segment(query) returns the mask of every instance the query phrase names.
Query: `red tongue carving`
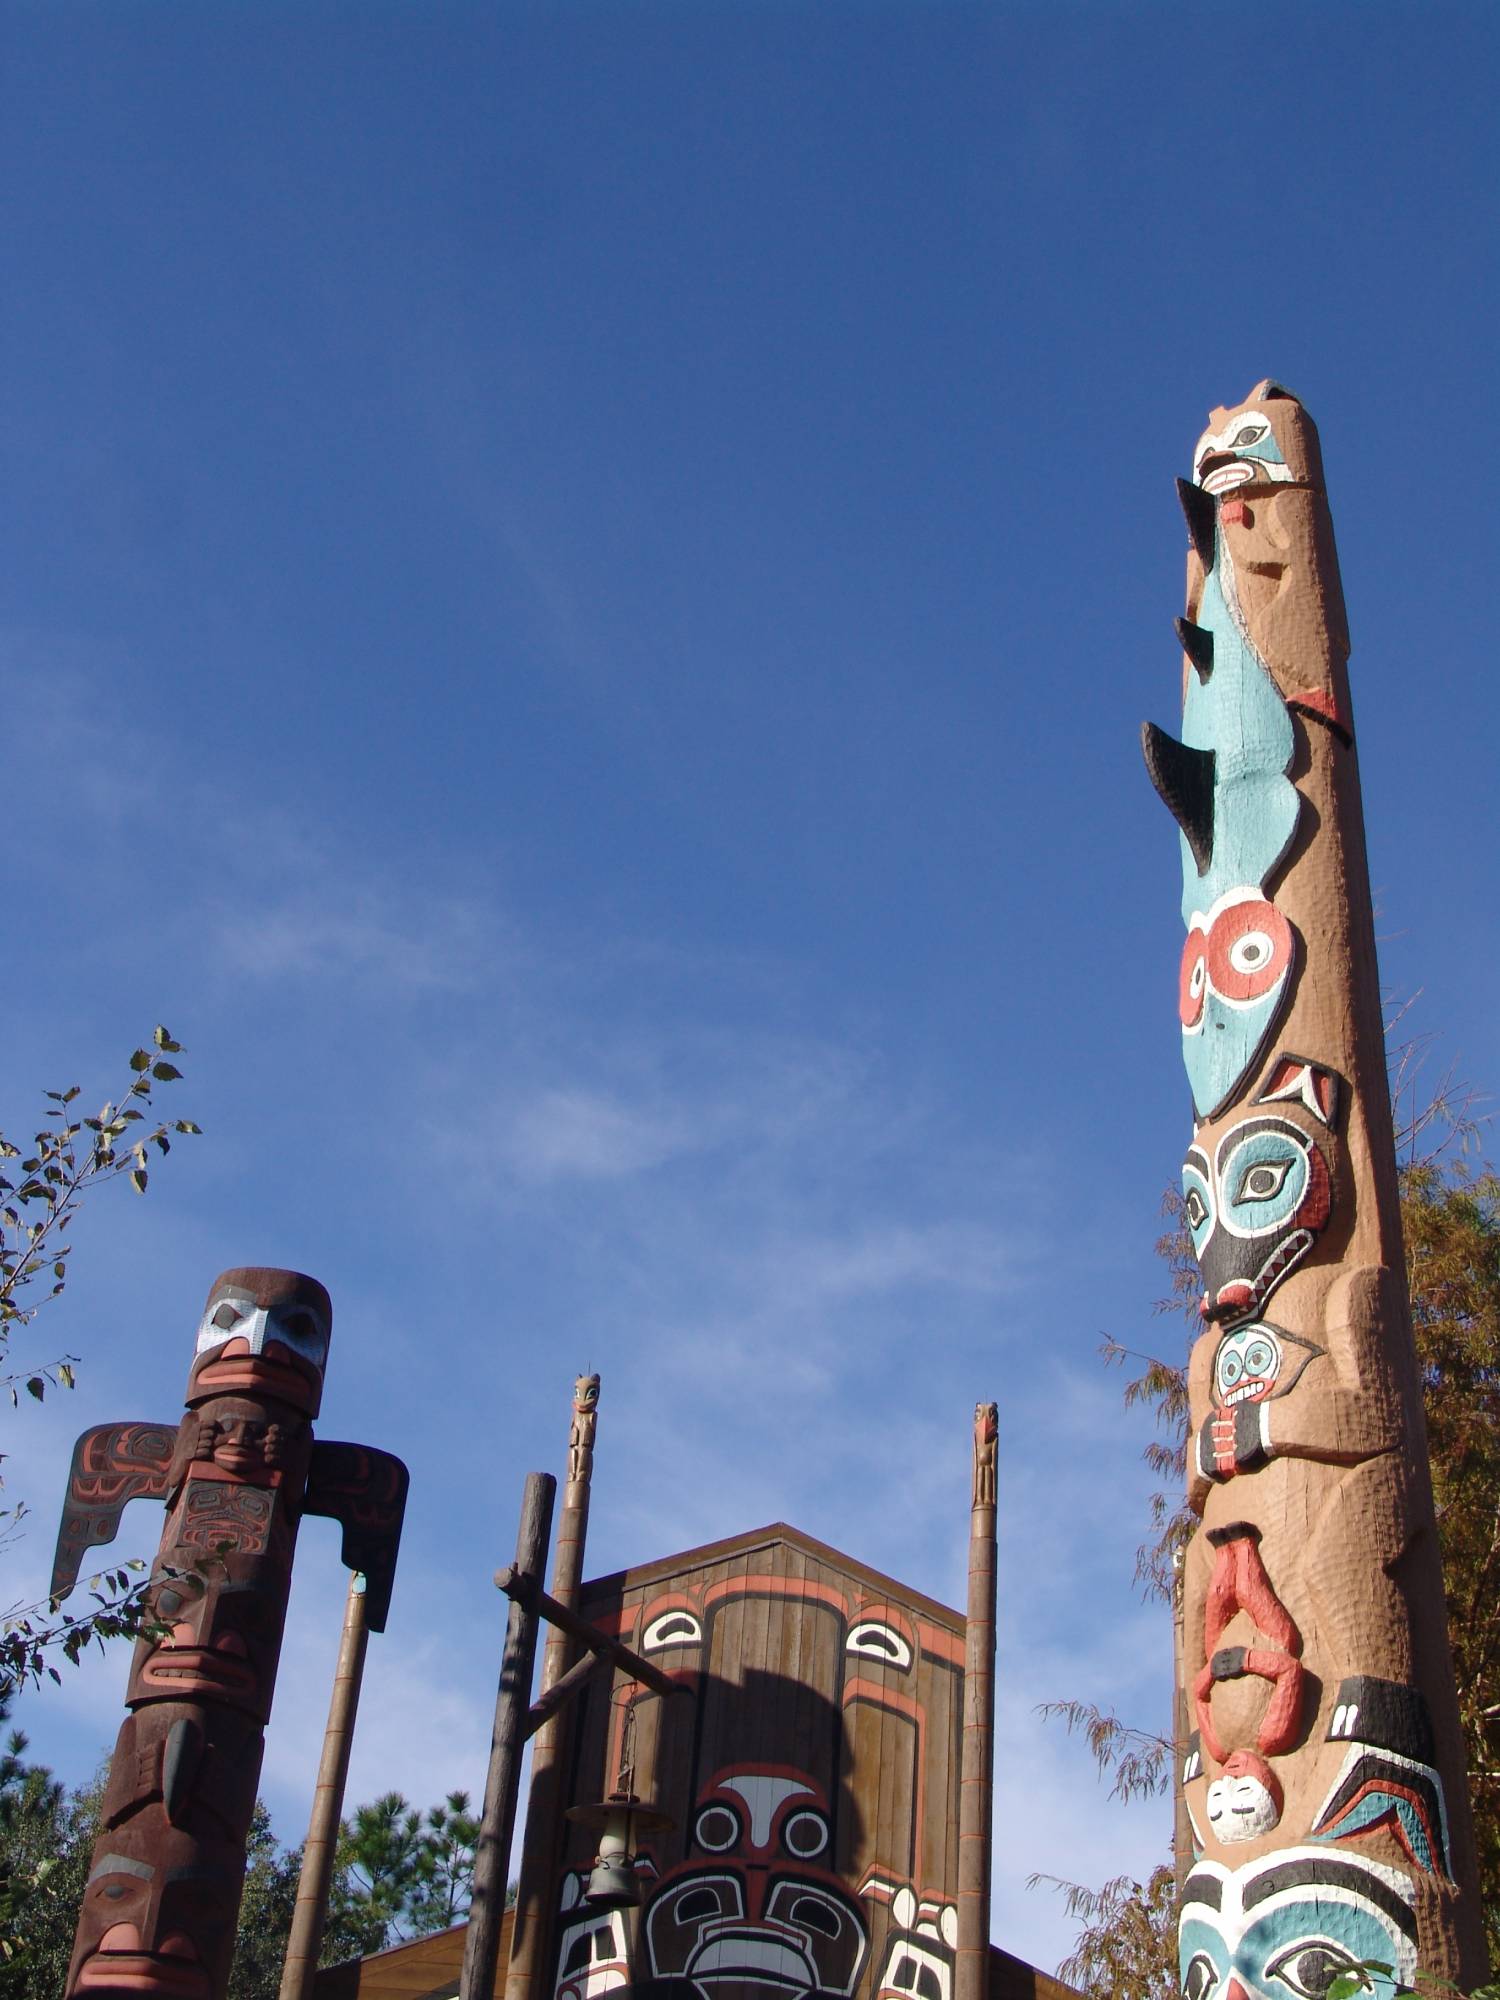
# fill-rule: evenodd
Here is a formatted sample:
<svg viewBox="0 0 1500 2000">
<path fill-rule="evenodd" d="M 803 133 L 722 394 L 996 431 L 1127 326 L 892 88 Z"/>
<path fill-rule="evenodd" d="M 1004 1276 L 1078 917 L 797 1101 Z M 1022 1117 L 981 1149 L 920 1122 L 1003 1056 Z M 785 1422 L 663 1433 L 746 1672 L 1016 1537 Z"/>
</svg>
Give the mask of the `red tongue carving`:
<svg viewBox="0 0 1500 2000">
<path fill-rule="evenodd" d="M 1244 522 L 1246 510 L 1244 501 L 1230 497 L 1222 502 L 1220 512 L 1222 521 L 1239 525 Z"/>
</svg>

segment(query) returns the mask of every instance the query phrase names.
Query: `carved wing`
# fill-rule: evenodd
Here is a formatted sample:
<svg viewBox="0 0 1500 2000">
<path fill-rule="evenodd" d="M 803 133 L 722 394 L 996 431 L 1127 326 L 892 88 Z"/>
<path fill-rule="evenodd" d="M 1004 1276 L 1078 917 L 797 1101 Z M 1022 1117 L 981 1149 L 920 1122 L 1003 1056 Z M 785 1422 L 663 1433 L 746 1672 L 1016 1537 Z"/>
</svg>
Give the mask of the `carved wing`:
<svg viewBox="0 0 1500 2000">
<path fill-rule="evenodd" d="M 171 1469 L 179 1427 L 143 1422 L 102 1424 L 83 1433 L 75 1446 L 52 1573 L 51 1592 L 54 1597 L 65 1597 L 75 1585 L 86 1550 L 113 1541 L 125 1505 L 134 1498 L 164 1499 L 169 1491 Z"/>
<path fill-rule="evenodd" d="M 304 1513 L 338 1520 L 343 1529 L 341 1556 L 345 1565 L 366 1577 L 366 1617 L 371 1631 L 384 1631 L 393 1583 L 409 1483 L 408 1469 L 400 1459 L 382 1450 L 345 1442 L 319 1441 L 314 1445 L 303 1508 Z"/>
</svg>

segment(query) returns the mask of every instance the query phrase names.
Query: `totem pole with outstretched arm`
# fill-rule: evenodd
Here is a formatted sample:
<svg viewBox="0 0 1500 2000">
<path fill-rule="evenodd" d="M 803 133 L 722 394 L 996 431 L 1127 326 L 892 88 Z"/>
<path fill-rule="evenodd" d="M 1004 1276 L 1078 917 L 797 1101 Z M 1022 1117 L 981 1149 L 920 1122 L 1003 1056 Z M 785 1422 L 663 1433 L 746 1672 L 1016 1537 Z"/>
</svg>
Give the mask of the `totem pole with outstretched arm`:
<svg viewBox="0 0 1500 2000">
<path fill-rule="evenodd" d="M 407 1468 L 388 1453 L 363 1446 L 313 1441 L 331 1329 L 331 1305 L 323 1286 L 302 1274 L 274 1269 L 236 1269 L 215 1281 L 199 1327 L 181 1424 L 111 1423 L 85 1432 L 75 1449 L 51 1587 L 59 1598 L 74 1586 L 85 1551 L 113 1539 L 124 1505 L 133 1498 L 163 1499 L 168 1510 L 149 1598 L 155 1629 L 137 1643 L 126 1693 L 127 1713 L 112 1761 L 65 1994 L 168 2000 L 222 2000 L 229 1976 L 250 1825 L 277 1668 L 299 1523 L 306 1513 L 334 1518 L 343 1525 L 343 1561 L 367 1577 L 368 1623 L 384 1629 L 407 1491 Z"/>
<path fill-rule="evenodd" d="M 1282 2000 L 1325 1993 L 1341 1972 L 1373 1964 L 1377 2000 L 1409 1987 L 1417 1969 L 1470 1986 L 1485 1972 L 1472 1834 L 1406 1280 L 1339 577 L 1316 429 L 1297 399 L 1267 380 L 1240 407 L 1213 411 L 1181 494 L 1190 532 L 1181 741 L 1146 725 L 1149 774 L 1181 827 L 1184 927 L 1179 1016 L 1196 1122 L 1182 1177 L 1185 1216 L 1202 1276 L 1201 1326 L 1190 1361 L 1189 1502 L 1200 1518 L 1184 1559 L 1181 1676 L 1192 1732 L 1185 1747 L 1185 1803 L 1196 1852 L 1184 1884 L 1178 1941 L 1187 2000 Z"/>
</svg>

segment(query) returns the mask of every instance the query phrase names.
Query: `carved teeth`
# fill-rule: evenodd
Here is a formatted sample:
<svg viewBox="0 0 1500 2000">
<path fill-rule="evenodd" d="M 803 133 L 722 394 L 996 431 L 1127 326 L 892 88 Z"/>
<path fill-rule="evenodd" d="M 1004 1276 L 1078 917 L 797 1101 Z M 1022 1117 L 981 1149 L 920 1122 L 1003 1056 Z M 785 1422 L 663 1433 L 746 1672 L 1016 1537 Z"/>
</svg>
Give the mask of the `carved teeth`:
<svg viewBox="0 0 1500 2000">
<path fill-rule="evenodd" d="M 1217 495 L 1254 479 L 1258 468 L 1247 460 L 1237 459 L 1228 464 L 1221 464 L 1201 477 L 1202 489 L 1210 494 Z"/>
</svg>

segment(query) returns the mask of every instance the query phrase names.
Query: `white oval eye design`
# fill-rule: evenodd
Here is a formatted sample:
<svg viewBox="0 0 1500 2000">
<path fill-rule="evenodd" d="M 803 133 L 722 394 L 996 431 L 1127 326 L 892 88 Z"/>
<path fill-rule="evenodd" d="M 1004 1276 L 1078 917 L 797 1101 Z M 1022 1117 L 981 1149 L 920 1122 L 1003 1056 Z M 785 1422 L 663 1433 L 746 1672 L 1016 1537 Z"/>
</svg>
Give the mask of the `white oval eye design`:
<svg viewBox="0 0 1500 2000">
<path fill-rule="evenodd" d="M 1238 431 L 1231 442 L 1231 449 L 1242 449 L 1259 442 L 1266 436 L 1268 426 L 1262 424 L 1246 426 Z"/>
<path fill-rule="evenodd" d="M 695 1838 L 700 1846 L 710 1852 L 723 1853 L 738 1845 L 741 1834 L 741 1823 L 734 1809 L 723 1803 L 713 1803 L 699 1811 L 695 1827 Z"/>
<path fill-rule="evenodd" d="M 1275 947 L 1269 933 L 1252 929 L 1238 937 L 1230 947 L 1228 954 L 1229 962 L 1234 970 L 1247 977 L 1253 976 L 1271 961 Z"/>
<path fill-rule="evenodd" d="M 649 1653 L 675 1647 L 699 1645 L 703 1639 L 701 1621 L 693 1614 L 683 1609 L 675 1608 L 660 1614 L 649 1623 L 641 1642 L 643 1652 Z"/>
<path fill-rule="evenodd" d="M 782 1829 L 782 1842 L 788 1852 L 799 1859 L 810 1859 L 822 1852 L 829 1842 L 828 1824 L 821 1813 L 808 1809 L 802 1809 L 790 1814 Z"/>
<path fill-rule="evenodd" d="M 874 1658 L 904 1671 L 912 1665 L 912 1649 L 902 1634 L 883 1621 L 868 1619 L 857 1623 L 850 1632 L 846 1644 L 847 1652 Z"/>
</svg>

